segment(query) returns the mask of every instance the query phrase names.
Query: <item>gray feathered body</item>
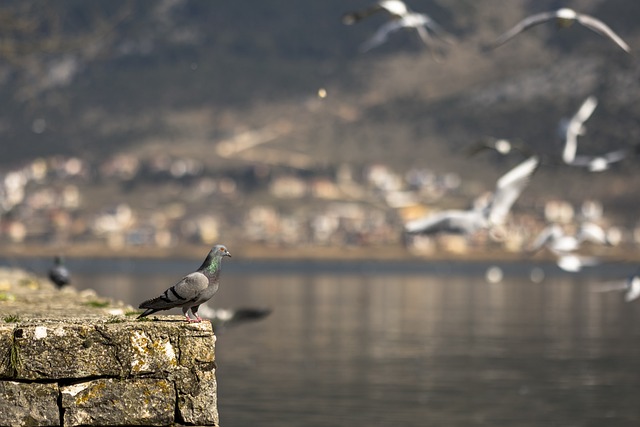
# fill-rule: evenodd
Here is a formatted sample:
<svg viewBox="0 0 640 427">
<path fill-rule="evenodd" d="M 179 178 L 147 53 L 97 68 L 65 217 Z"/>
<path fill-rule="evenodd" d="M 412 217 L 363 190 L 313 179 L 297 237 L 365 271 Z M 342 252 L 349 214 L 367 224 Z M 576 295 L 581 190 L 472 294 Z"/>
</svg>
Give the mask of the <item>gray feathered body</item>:
<svg viewBox="0 0 640 427">
<path fill-rule="evenodd" d="M 218 290 L 220 273 L 221 261 L 224 256 L 231 256 L 224 246 L 219 245 L 212 249 L 203 263 L 198 270 L 185 276 L 177 283 L 169 288 L 160 296 L 147 300 L 140 304 L 139 308 L 147 309 L 138 317 L 144 317 L 158 311 L 167 310 L 174 308 L 181 307 L 184 315 L 189 319 L 188 313 L 189 309 L 198 320 L 197 310 L 199 306 L 213 297 Z"/>
</svg>

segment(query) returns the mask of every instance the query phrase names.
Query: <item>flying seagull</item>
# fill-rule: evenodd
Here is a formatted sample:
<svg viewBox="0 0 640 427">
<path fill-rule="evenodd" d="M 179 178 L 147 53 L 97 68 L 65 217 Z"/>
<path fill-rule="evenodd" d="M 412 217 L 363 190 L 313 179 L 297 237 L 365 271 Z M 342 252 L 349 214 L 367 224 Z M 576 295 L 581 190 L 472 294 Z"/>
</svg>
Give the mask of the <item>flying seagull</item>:
<svg viewBox="0 0 640 427">
<path fill-rule="evenodd" d="M 631 275 L 625 280 L 621 281 L 604 283 L 598 287 L 597 292 L 624 291 L 625 293 L 625 301 L 630 302 L 639 298 L 640 296 L 640 272 Z"/>
<path fill-rule="evenodd" d="M 347 25 L 350 25 L 360 21 L 365 18 L 379 12 L 385 12 L 390 16 L 391 20 L 382 25 L 371 38 L 364 43 L 360 49 L 364 53 L 386 42 L 390 34 L 404 28 L 414 29 L 422 41 L 431 48 L 431 44 L 432 38 L 429 32 L 430 31 L 436 36 L 447 43 L 451 43 L 451 39 L 446 34 L 444 30 L 432 19 L 428 15 L 411 11 L 404 2 L 397 0 L 385 0 L 377 2 L 371 6 L 363 10 L 345 13 L 342 18 L 342 22 Z"/>
<path fill-rule="evenodd" d="M 583 242 L 590 242 L 598 244 L 609 245 L 611 244 L 608 239 L 604 230 L 597 224 L 590 222 L 586 222 L 581 225 L 579 231 L 574 235 L 569 235 L 557 224 L 552 224 L 548 226 L 540 232 L 532 244 L 528 251 L 531 255 L 536 252 L 545 247 L 557 255 L 564 255 L 578 250 Z"/>
<path fill-rule="evenodd" d="M 497 181 L 496 188 L 488 200 L 482 203 L 478 203 L 470 210 L 448 210 L 411 221 L 405 224 L 405 232 L 412 234 L 433 234 L 441 232 L 469 234 L 479 230 L 489 228 L 493 226 L 503 224 L 513 204 L 527 185 L 531 177 L 539 165 L 539 160 L 538 156 L 532 156 L 505 174 Z"/>
<path fill-rule="evenodd" d="M 54 257 L 54 264 L 48 272 L 48 277 L 59 289 L 67 285 L 71 282 L 71 279 L 69 271 L 65 265 L 63 257 L 58 255 Z"/>
<path fill-rule="evenodd" d="M 622 161 L 627 155 L 627 150 L 622 149 L 609 152 L 602 155 L 592 156 L 583 155 L 577 156 L 578 136 L 584 135 L 586 130 L 584 124 L 590 117 L 594 111 L 597 105 L 597 99 L 593 96 L 589 96 L 582 104 L 576 113 L 564 126 L 565 145 L 562 154 L 562 161 L 569 166 L 582 167 L 587 169 L 591 172 L 599 172 L 609 169 L 610 165 Z"/>
<path fill-rule="evenodd" d="M 589 15 L 578 13 L 570 8 L 562 8 L 555 11 L 544 12 L 532 15 L 524 19 L 509 30 L 496 39 L 490 48 L 495 48 L 503 44 L 518 34 L 533 26 L 552 20 L 555 20 L 558 26 L 562 28 L 571 26 L 576 22 L 601 35 L 610 39 L 626 52 L 629 53 L 630 49 L 626 42 L 614 32 L 611 28 L 601 21 Z"/>
<path fill-rule="evenodd" d="M 185 276 L 178 283 L 167 289 L 161 296 L 142 302 L 139 307 L 146 309 L 138 318 L 144 317 L 156 312 L 173 308 L 181 307 L 187 322 L 194 322 L 198 323 L 203 320 L 197 313 L 200 305 L 212 298 L 218 289 L 222 258 L 232 256 L 224 245 L 217 245 L 211 249 L 206 258 L 198 270 Z M 191 318 L 188 313 L 190 310 L 195 319 Z"/>
<path fill-rule="evenodd" d="M 584 222 L 575 235 L 569 235 L 557 224 L 551 224 L 541 231 L 536 238 L 527 252 L 533 254 L 545 247 L 556 256 L 556 263 L 561 269 L 571 272 L 579 272 L 583 267 L 597 265 L 599 262 L 598 258 L 581 255 L 576 253 L 584 242 L 586 241 L 598 244 L 611 245 L 604 230 L 597 224 L 590 222 Z"/>
</svg>

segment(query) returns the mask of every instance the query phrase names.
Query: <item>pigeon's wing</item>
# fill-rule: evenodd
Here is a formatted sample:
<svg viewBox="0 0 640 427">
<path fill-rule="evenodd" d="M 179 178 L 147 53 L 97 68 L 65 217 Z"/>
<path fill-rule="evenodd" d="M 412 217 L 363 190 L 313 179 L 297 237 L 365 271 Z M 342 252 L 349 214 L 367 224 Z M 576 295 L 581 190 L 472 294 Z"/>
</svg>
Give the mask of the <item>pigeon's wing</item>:
<svg viewBox="0 0 640 427">
<path fill-rule="evenodd" d="M 203 273 L 195 272 L 186 276 L 176 284 L 169 288 L 160 296 L 146 301 L 140 304 L 139 308 L 156 309 L 161 309 L 161 310 L 188 305 L 198 299 L 201 292 L 208 287 L 208 279 Z"/>
<path fill-rule="evenodd" d="M 531 27 L 542 23 L 556 17 L 556 11 L 552 12 L 544 12 L 532 15 L 524 19 L 518 23 L 508 31 L 504 33 L 495 40 L 490 47 L 492 49 L 497 47 L 503 44 L 520 33 Z"/>
<path fill-rule="evenodd" d="M 390 33 L 398 30 L 403 27 L 401 20 L 394 20 L 386 23 L 379 27 L 379 28 L 373 36 L 361 45 L 360 50 L 362 52 L 366 52 L 386 42 L 387 38 Z"/>
<path fill-rule="evenodd" d="M 513 204 L 527 185 L 538 166 L 540 161 L 537 156 L 532 156 L 514 168 L 504 175 L 498 180 L 491 204 L 489 206 L 488 218 L 491 224 L 500 224 L 504 222 Z"/>
<path fill-rule="evenodd" d="M 621 48 L 628 53 L 630 52 L 630 48 L 626 42 L 614 32 L 611 28 L 601 21 L 591 16 L 583 14 L 577 14 L 576 20 L 583 25 L 588 28 L 608 38 L 614 42 Z"/>
<path fill-rule="evenodd" d="M 583 133 L 583 124 L 591 116 L 597 105 L 597 100 L 594 96 L 590 96 L 583 102 L 578 110 L 570 120 L 566 127 L 565 142 L 565 146 L 563 151 L 562 158 L 565 163 L 570 164 L 575 158 L 577 147 L 577 137 Z"/>
<path fill-rule="evenodd" d="M 634 275 L 628 279 L 627 284 L 627 288 L 628 290 L 625 296 L 625 301 L 630 302 L 640 297 L 640 276 Z"/>
<path fill-rule="evenodd" d="M 473 218 L 478 214 L 471 211 L 449 210 L 444 211 L 418 219 L 409 222 L 405 224 L 405 231 L 414 234 L 434 234 L 441 231 L 448 232 L 472 232 L 479 222 Z"/>
</svg>

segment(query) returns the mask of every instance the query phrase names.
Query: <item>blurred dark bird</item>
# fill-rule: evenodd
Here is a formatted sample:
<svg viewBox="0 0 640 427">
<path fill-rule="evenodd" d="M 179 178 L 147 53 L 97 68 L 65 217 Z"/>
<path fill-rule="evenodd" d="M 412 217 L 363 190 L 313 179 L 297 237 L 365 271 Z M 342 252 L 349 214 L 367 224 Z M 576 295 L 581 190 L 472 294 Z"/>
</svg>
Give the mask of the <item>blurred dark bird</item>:
<svg viewBox="0 0 640 427">
<path fill-rule="evenodd" d="M 255 308 L 249 307 L 230 309 L 221 309 L 223 308 L 213 309 L 206 304 L 202 304 L 199 311 L 203 317 L 209 319 L 214 326 L 215 327 L 224 327 L 248 322 L 261 320 L 271 314 L 272 310 L 269 308 Z"/>
<path fill-rule="evenodd" d="M 414 29 L 422 41 L 431 49 L 433 40 L 429 32 L 433 33 L 437 37 L 441 40 L 447 43 L 452 43 L 452 40 L 438 24 L 426 14 L 414 12 L 408 9 L 404 2 L 397 0 L 382 0 L 363 10 L 345 13 L 342 18 L 342 22 L 347 25 L 350 25 L 360 21 L 365 18 L 379 12 L 386 12 L 392 19 L 381 26 L 373 36 L 361 46 L 360 50 L 364 52 L 368 51 L 386 42 L 390 34 L 404 28 Z M 435 55 L 432 49 L 432 55 Z"/>
<path fill-rule="evenodd" d="M 601 284 L 596 291 L 599 292 L 622 291 L 625 293 L 624 298 L 626 302 L 630 302 L 640 298 L 640 272 L 636 272 L 636 273 L 629 276 L 626 280 L 620 281 L 609 282 Z"/>
<path fill-rule="evenodd" d="M 500 138 L 486 137 L 477 142 L 465 147 L 464 151 L 466 155 L 470 157 L 486 151 L 494 151 L 503 156 L 506 156 L 515 152 L 528 157 L 534 154 L 532 150 L 523 142 L 519 140 L 509 140 Z"/>
<path fill-rule="evenodd" d="M 448 210 L 407 222 L 405 226 L 405 232 L 412 234 L 434 234 L 440 232 L 469 234 L 479 230 L 493 227 L 504 223 L 513 204 L 527 185 L 539 164 L 538 156 L 532 156 L 509 171 L 498 180 L 494 192 L 486 199 L 478 199 L 471 210 Z"/>
<path fill-rule="evenodd" d="M 161 296 L 145 301 L 138 307 L 146 309 L 138 318 L 144 317 L 159 311 L 171 309 L 172 308 L 181 307 L 187 322 L 194 322 L 198 323 L 203 320 L 198 314 L 198 309 L 201 304 L 211 299 L 218 289 L 222 260 L 223 257 L 232 257 L 224 245 L 215 245 L 210 251 L 200 267 L 194 272 L 187 275 L 174 285 L 166 290 Z M 190 310 L 195 319 L 191 318 L 188 313 Z"/>
<path fill-rule="evenodd" d="M 558 27 L 563 28 L 570 27 L 576 22 L 601 35 L 610 39 L 626 52 L 629 53 L 630 49 L 626 42 L 614 32 L 611 28 L 601 21 L 589 15 L 578 13 L 571 9 L 567 8 L 563 8 L 553 11 L 540 13 L 527 17 L 496 39 L 490 47 L 492 49 L 501 45 L 520 33 L 534 26 L 551 20 L 555 20 Z"/>
<path fill-rule="evenodd" d="M 48 277 L 56 286 L 59 289 L 69 284 L 71 281 L 70 273 L 68 269 L 64 264 L 64 260 L 62 256 L 54 256 L 54 264 L 48 272 Z"/>
</svg>

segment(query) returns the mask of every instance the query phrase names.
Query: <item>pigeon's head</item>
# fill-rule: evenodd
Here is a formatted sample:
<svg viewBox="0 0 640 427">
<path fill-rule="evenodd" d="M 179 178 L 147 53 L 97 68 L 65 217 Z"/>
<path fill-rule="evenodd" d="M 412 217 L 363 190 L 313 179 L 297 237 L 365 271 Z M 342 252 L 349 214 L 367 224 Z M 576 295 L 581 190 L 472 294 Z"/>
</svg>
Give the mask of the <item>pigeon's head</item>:
<svg viewBox="0 0 640 427">
<path fill-rule="evenodd" d="M 212 248 L 211 253 L 214 256 L 224 257 L 226 256 L 231 257 L 230 253 L 224 245 L 217 245 Z"/>
</svg>

